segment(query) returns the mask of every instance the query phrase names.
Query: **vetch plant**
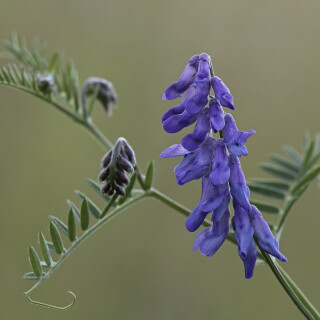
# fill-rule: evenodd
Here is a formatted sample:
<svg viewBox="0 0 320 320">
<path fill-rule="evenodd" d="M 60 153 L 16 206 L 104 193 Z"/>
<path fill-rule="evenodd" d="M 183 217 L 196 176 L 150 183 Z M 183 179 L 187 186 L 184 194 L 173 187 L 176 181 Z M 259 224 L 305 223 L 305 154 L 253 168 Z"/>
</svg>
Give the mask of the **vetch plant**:
<svg viewBox="0 0 320 320">
<path fill-rule="evenodd" d="M 287 260 L 278 247 L 286 220 L 292 207 L 320 172 L 318 147 L 320 134 L 312 140 L 307 132 L 304 138 L 304 150 L 300 153 L 290 146 L 284 146 L 285 156 L 274 154 L 270 156 L 271 163 L 261 163 L 261 169 L 270 174 L 274 179 L 256 178 L 247 180 L 241 168 L 240 157 L 249 155 L 245 144 L 254 131 L 240 131 L 231 113 L 235 108 L 234 98 L 225 83 L 214 74 L 211 57 L 204 53 L 191 57 L 180 78 L 166 89 L 162 98 L 166 100 L 172 100 L 182 97 L 180 103 L 165 113 L 162 118 L 163 128 L 169 133 L 175 133 L 195 123 L 193 132 L 186 135 L 180 142 L 163 151 L 159 157 L 184 157 L 174 169 L 178 184 L 183 185 L 191 180 L 202 179 L 202 193 L 198 204 L 191 211 L 153 187 L 154 164 L 151 160 L 144 175 L 140 170 L 134 152 L 127 140 L 121 137 L 114 144 L 97 128 L 91 117 L 96 102 L 100 103 L 109 116 L 118 99 L 114 86 L 109 80 L 91 77 L 80 87 L 77 71 L 72 62 L 64 63 L 60 52 L 48 56 L 42 44 L 35 42 L 30 51 L 22 37 L 12 34 L 6 46 L 16 61 L 1 67 L 0 76 L 0 85 L 26 92 L 50 104 L 87 130 L 105 150 L 98 180 L 86 179 L 88 184 L 106 203 L 102 210 L 84 193 L 75 191 L 80 201 L 79 206 L 67 199 L 68 210 L 65 222 L 50 215 L 49 234 L 38 233 L 39 250 L 29 246 L 30 271 L 23 277 L 36 283 L 25 293 L 30 302 L 57 310 L 65 310 L 74 304 L 76 298 L 72 292 L 73 302 L 63 308 L 32 300 L 29 295 L 51 276 L 78 247 L 100 228 L 122 212 L 146 198 L 153 198 L 187 217 L 185 223 L 188 230 L 193 233 L 201 227 L 206 227 L 198 233 L 193 249 L 210 258 L 226 240 L 238 246 L 239 255 L 244 264 L 245 278 L 252 278 L 256 262 L 267 264 L 289 297 L 307 319 L 320 319 L 319 313 L 276 259 L 283 262 Z M 271 200 L 263 201 L 253 199 L 249 193 L 257 193 L 267 198 L 281 200 L 281 207 Z M 277 223 L 268 223 L 266 218 L 268 214 L 278 215 Z M 67 237 L 68 241 L 62 239 L 61 232 Z M 99 167 L 97 159 L 97 172 Z"/>
</svg>

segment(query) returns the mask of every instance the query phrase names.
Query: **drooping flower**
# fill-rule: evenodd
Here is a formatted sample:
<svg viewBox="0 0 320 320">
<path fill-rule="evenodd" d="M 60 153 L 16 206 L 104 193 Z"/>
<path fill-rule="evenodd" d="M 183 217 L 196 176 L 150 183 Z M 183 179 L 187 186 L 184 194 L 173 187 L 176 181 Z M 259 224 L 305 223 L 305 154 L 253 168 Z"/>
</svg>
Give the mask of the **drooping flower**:
<svg viewBox="0 0 320 320">
<path fill-rule="evenodd" d="M 247 211 L 249 212 L 251 210 L 251 206 L 249 201 L 250 193 L 248 186 L 247 188 L 245 177 L 243 171 L 242 171 L 239 159 L 235 156 L 231 154 L 230 153 L 229 158 L 230 175 L 231 193 L 232 197 L 236 200 L 239 205 Z"/>
<path fill-rule="evenodd" d="M 194 55 L 196 56 L 192 56 L 190 60 L 184 70 L 178 81 L 169 86 L 165 91 L 162 97 L 163 100 L 172 100 L 177 98 L 183 95 L 183 94 L 189 87 L 193 82 L 195 78 L 198 69 L 199 61 L 199 55 Z"/>
<path fill-rule="evenodd" d="M 229 188 L 227 183 L 223 185 L 215 186 L 211 183 L 208 174 L 202 178 L 202 193 L 200 201 L 197 205 L 193 210 L 186 221 L 186 227 L 188 231 L 193 232 L 197 230 L 201 225 L 206 217 L 209 213 L 213 212 L 211 220 L 214 221 L 220 221 L 223 215 L 228 208 L 230 200 L 230 193 Z"/>
<path fill-rule="evenodd" d="M 220 131 L 224 128 L 225 124 L 224 116 L 224 112 L 220 103 L 216 98 L 212 98 L 210 101 L 209 105 L 210 113 L 210 122 L 212 130 L 216 133 Z"/>
<path fill-rule="evenodd" d="M 220 102 L 223 107 L 226 107 L 231 109 L 234 110 L 234 104 L 233 106 L 234 100 L 233 102 L 233 97 L 231 94 L 229 89 L 219 77 L 215 76 L 214 75 L 211 79 L 211 83 L 216 97 Z"/>
<path fill-rule="evenodd" d="M 181 142 L 184 148 L 188 150 L 193 151 L 199 147 L 205 140 L 210 130 L 209 108 L 204 108 L 200 113 L 196 124 L 193 133 L 187 135 L 183 138 Z"/>
<path fill-rule="evenodd" d="M 213 225 L 202 230 L 198 235 L 193 246 L 193 250 L 195 251 L 199 248 L 200 253 L 207 256 L 207 257 L 211 257 L 221 246 L 225 240 L 228 234 L 229 230 L 229 220 L 230 214 L 229 210 L 226 210 L 222 218 L 217 222 L 213 223 Z"/>
<path fill-rule="evenodd" d="M 164 130 L 169 133 L 176 133 L 180 131 L 184 128 L 192 124 L 197 120 L 198 116 L 199 115 L 192 115 L 188 113 L 181 102 L 181 104 L 172 108 L 165 113 L 162 117 L 162 122 Z"/>
<path fill-rule="evenodd" d="M 231 114 L 226 114 L 224 120 L 225 118 L 225 125 L 223 129 L 224 141 L 226 142 L 229 152 L 233 154 L 235 156 L 239 157 L 242 155 L 247 156 L 248 152 L 246 146 L 244 145 L 249 137 L 255 133 L 254 129 L 249 131 L 250 132 L 238 131 L 238 130 L 235 122 Z"/>
<path fill-rule="evenodd" d="M 249 217 L 247 212 L 235 201 L 233 201 L 234 213 L 232 220 L 232 224 L 235 234 L 235 238 L 238 245 L 238 252 L 241 259 L 243 260 L 245 269 L 245 278 L 252 278 L 257 256 L 257 252 L 253 237 L 254 231 L 251 225 Z"/>
<path fill-rule="evenodd" d="M 206 175 L 210 169 L 211 164 L 212 160 L 213 150 L 213 143 L 214 139 L 212 137 L 208 137 L 207 139 L 196 152 L 196 156 L 191 164 L 180 166 L 175 167 L 174 172 L 175 170 L 178 185 L 182 185 L 192 180 L 199 179 Z"/>
<path fill-rule="evenodd" d="M 216 141 L 214 151 L 214 159 L 212 171 L 210 175 L 211 184 L 216 185 L 224 184 L 229 180 L 230 174 L 229 161 L 226 147 L 224 141 L 220 139 Z"/>
<path fill-rule="evenodd" d="M 277 240 L 273 235 L 267 223 L 263 218 L 261 214 L 258 209 L 254 206 L 252 206 L 252 210 L 249 213 L 251 224 L 254 230 L 254 233 L 257 239 L 259 246 L 266 252 L 278 259 L 285 262 L 287 261 L 286 257 L 279 252 L 279 244 Z"/>
<path fill-rule="evenodd" d="M 205 107 L 208 102 L 208 98 L 210 93 L 210 57 L 204 53 L 200 55 L 199 60 L 198 72 L 195 78 L 194 82 L 187 91 L 184 98 L 184 106 L 189 114 L 198 114 L 204 106 Z"/>
</svg>

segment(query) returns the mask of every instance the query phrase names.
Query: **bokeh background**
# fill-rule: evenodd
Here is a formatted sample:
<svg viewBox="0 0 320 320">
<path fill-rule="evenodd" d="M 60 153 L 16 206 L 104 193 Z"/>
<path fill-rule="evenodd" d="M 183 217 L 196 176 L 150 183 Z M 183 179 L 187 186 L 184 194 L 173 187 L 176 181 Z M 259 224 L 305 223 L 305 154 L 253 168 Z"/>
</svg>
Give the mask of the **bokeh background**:
<svg viewBox="0 0 320 320">
<path fill-rule="evenodd" d="M 320 107 L 320 36 L 320 1 L 239 1 L 235 0 L 187 1 L 164 0 L 160 1 L 134 0 L 101 1 L 61 0 L 50 1 L 0 0 L 0 39 L 6 39 L 13 29 L 31 41 L 36 34 L 48 41 L 50 49 L 59 48 L 75 61 L 82 82 L 91 75 L 107 78 L 113 82 L 119 95 L 119 106 L 111 120 L 99 107 L 95 109 L 95 121 L 113 142 L 119 136 L 125 136 L 134 148 L 141 167 L 145 167 L 150 159 L 155 159 L 156 167 L 155 186 L 191 209 L 198 202 L 201 190 L 199 181 L 178 188 L 172 169 L 178 160 L 159 160 L 158 155 L 163 149 L 179 140 L 182 134 L 170 135 L 162 132 L 161 115 L 175 103 L 161 101 L 162 91 L 177 78 L 191 55 L 202 52 L 211 53 L 215 71 L 231 88 L 237 106 L 234 115 L 241 130 L 255 129 L 258 133 L 248 141 L 249 156 L 241 161 L 247 177 L 264 176 L 257 166 L 271 152 L 280 152 L 284 142 L 300 149 L 305 128 L 314 133 L 319 130 Z M 103 151 L 85 131 L 48 105 L 23 93 L 0 86 L 0 191 L 1 207 L 0 239 L 1 253 L 0 276 L 0 319 L 154 319 L 303 319 L 300 314 L 267 267 L 256 267 L 254 278 L 245 281 L 243 267 L 235 246 L 227 242 L 211 260 L 191 250 L 196 235 L 188 233 L 184 226 L 185 218 L 160 203 L 148 200 L 127 211 L 107 225 L 79 248 L 50 279 L 33 294 L 33 298 L 53 304 L 64 305 L 70 301 L 67 290 L 75 291 L 78 299 L 74 307 L 62 313 L 30 305 L 22 293 L 32 285 L 21 276 L 30 269 L 27 257 L 29 244 L 37 246 L 37 232 L 42 229 L 48 236 L 48 215 L 53 214 L 66 221 L 68 209 L 65 200 L 69 198 L 79 203 L 72 190 L 77 189 L 85 192 L 102 205 L 86 185 L 84 177 L 97 177 Z M 289 261 L 284 267 L 319 308 L 320 293 L 319 270 L 320 265 L 319 244 L 319 187 L 314 183 L 293 209 L 282 238 L 281 249 Z"/>
</svg>

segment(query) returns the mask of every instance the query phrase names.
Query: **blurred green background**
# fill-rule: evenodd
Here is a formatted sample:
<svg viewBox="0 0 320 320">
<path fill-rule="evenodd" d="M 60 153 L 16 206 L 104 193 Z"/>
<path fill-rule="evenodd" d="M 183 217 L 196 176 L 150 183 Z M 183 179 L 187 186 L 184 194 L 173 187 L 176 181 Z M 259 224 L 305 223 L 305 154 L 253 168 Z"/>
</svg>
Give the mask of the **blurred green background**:
<svg viewBox="0 0 320 320">
<path fill-rule="evenodd" d="M 12 30 L 25 35 L 30 42 L 36 34 L 48 41 L 50 49 L 59 48 L 75 61 L 82 82 L 91 75 L 107 78 L 113 82 L 119 95 L 119 106 L 111 120 L 99 107 L 95 109 L 95 121 L 113 142 L 119 136 L 125 136 L 134 148 L 141 167 L 145 167 L 149 159 L 156 159 L 156 186 L 191 209 L 200 198 L 200 181 L 178 188 L 172 169 L 178 160 L 159 160 L 158 155 L 164 148 L 179 141 L 182 134 L 170 135 L 163 132 L 160 117 L 175 102 L 162 102 L 161 96 L 164 89 L 177 79 L 191 55 L 203 52 L 211 53 L 215 71 L 231 88 L 236 104 L 234 115 L 241 130 L 255 129 L 258 133 L 248 141 L 249 156 L 241 161 L 247 177 L 261 176 L 256 163 L 266 160 L 267 152 L 281 152 L 281 144 L 288 143 L 300 148 L 304 131 L 309 128 L 313 134 L 319 129 L 320 107 L 320 35 L 320 1 L 240 1 L 234 0 L 212 1 L 148 1 L 144 0 L 88 1 L 0 0 L 0 39 L 6 39 Z M 184 226 L 185 218 L 157 202 L 148 200 L 127 211 L 102 229 L 76 251 L 52 277 L 33 294 L 32 298 L 63 306 L 70 301 L 67 290 L 75 291 L 78 299 L 74 307 L 62 313 L 30 305 L 22 294 L 31 284 L 21 276 L 30 269 L 27 257 L 29 244 L 36 246 L 38 230 L 43 230 L 48 235 L 48 215 L 53 214 L 65 221 L 67 216 L 66 197 L 77 201 L 72 189 L 84 191 L 102 205 L 85 184 L 84 177 L 97 178 L 103 151 L 85 131 L 48 105 L 30 96 L 0 86 L 0 135 L 1 219 L 0 234 L 1 252 L 0 277 L 1 281 L 0 308 L 1 319 L 161 319 L 302 319 L 301 315 L 275 279 L 268 267 L 257 266 L 253 280 L 245 280 L 243 266 L 235 247 L 227 242 L 210 260 L 191 250 L 196 235 L 188 233 Z M 318 308 L 320 287 L 319 274 L 320 261 L 319 248 L 319 187 L 314 183 L 293 209 L 282 238 L 281 247 L 289 262 L 283 265 Z"/>
</svg>

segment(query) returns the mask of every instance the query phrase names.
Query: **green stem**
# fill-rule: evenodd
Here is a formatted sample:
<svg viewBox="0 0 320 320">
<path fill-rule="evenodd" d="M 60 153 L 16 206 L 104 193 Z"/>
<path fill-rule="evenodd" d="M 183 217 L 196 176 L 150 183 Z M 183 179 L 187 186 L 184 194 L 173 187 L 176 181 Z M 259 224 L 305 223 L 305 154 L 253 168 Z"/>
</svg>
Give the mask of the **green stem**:
<svg viewBox="0 0 320 320">
<path fill-rule="evenodd" d="M 319 317 L 314 317 L 308 305 L 306 305 L 304 301 L 300 299 L 296 293 L 287 281 L 285 277 L 284 276 L 285 272 L 280 272 L 279 268 L 274 263 L 269 254 L 263 251 L 260 247 L 258 243 L 256 241 L 256 243 L 260 250 L 265 260 L 276 277 L 293 302 L 304 315 L 308 320 L 319 320 Z"/>
<path fill-rule="evenodd" d="M 83 233 L 81 237 L 76 240 L 67 251 L 65 251 L 61 257 L 56 263 L 32 288 L 25 292 L 25 295 L 28 295 L 34 290 L 42 283 L 50 277 L 50 276 L 63 262 L 65 260 L 71 255 L 73 251 L 77 248 L 96 231 L 102 227 L 106 223 L 120 213 L 130 206 L 136 203 L 146 197 L 147 197 L 147 193 L 145 193 L 131 199 L 122 205 L 112 211 L 97 223 L 90 228 L 85 232 Z"/>
</svg>

